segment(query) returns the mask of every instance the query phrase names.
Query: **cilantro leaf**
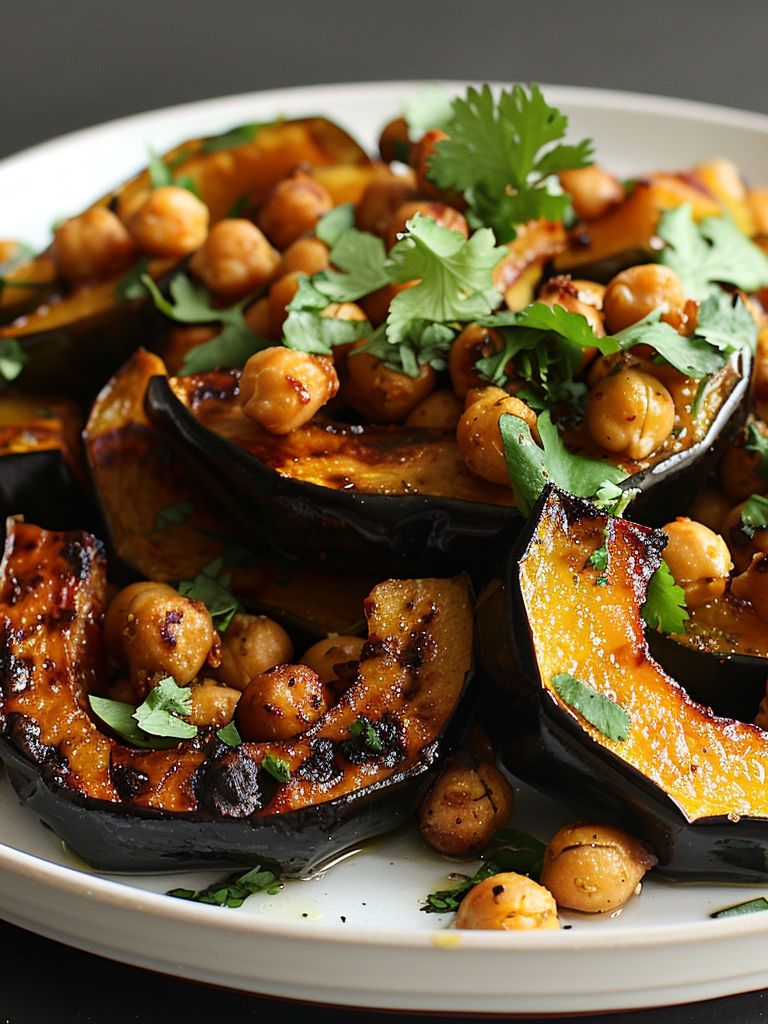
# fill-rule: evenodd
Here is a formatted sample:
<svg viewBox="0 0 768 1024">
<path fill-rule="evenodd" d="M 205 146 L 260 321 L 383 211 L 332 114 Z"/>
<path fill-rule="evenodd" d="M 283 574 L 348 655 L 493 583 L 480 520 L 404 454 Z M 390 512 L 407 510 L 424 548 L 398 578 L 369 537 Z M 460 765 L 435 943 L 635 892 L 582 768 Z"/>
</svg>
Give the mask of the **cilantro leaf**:
<svg viewBox="0 0 768 1024">
<path fill-rule="evenodd" d="M 261 764 L 262 768 L 279 782 L 283 783 L 288 781 L 291 776 L 291 770 L 289 764 L 284 759 L 268 753 L 264 757 Z"/>
<path fill-rule="evenodd" d="M 318 238 L 323 241 L 332 249 L 343 233 L 355 227 L 355 207 L 353 203 L 345 203 L 334 207 L 319 220 L 315 227 L 315 233 Z"/>
<path fill-rule="evenodd" d="M 142 730 L 153 736 L 187 739 L 197 734 L 197 727 L 179 717 L 191 714 L 191 691 L 188 687 L 180 688 L 170 677 L 162 680 L 150 690 L 144 702 L 136 708 L 133 716 Z"/>
<path fill-rule="evenodd" d="M 183 596 L 204 602 L 213 619 L 214 628 L 223 633 L 236 613 L 243 610 L 241 604 L 232 594 L 230 589 L 231 573 L 221 574 L 224 563 L 223 557 L 219 557 L 207 564 L 193 579 L 181 581 L 178 586 L 179 593 Z"/>
<path fill-rule="evenodd" d="M 515 85 L 510 93 L 503 90 L 496 105 L 489 86 L 485 85 L 480 92 L 470 86 L 465 99 L 457 98 L 453 101 L 453 114 L 445 129 L 449 138 L 436 143 L 427 174 L 440 188 L 462 190 L 468 202 L 468 217 L 472 225 L 493 227 L 499 242 L 506 242 L 515 237 L 514 225 L 542 217 L 552 220 L 561 220 L 570 202 L 553 177 L 558 171 L 585 166 L 590 162 L 592 151 L 591 142 L 586 140 L 575 146 L 553 145 L 566 134 L 567 117 L 546 104 L 539 88 L 534 83 L 527 94 L 521 85 Z"/>
<path fill-rule="evenodd" d="M 261 128 L 266 127 L 268 123 L 251 123 L 235 127 L 219 135 L 204 140 L 200 148 L 200 152 L 206 154 L 247 144 L 253 141 Z"/>
<path fill-rule="evenodd" d="M 138 725 L 135 715 L 137 709 L 134 705 L 89 694 L 89 704 L 97 716 L 112 730 L 131 745 L 142 748 L 161 749 L 168 749 L 177 745 L 178 739 L 163 739 L 149 733 Z"/>
<path fill-rule="evenodd" d="M 155 522 L 155 531 L 159 532 L 171 525 L 180 525 L 186 523 L 193 514 L 195 510 L 194 505 L 191 501 L 185 500 L 164 507 L 158 511 Z"/>
<path fill-rule="evenodd" d="M 147 289 L 143 279 L 151 259 L 147 256 L 143 256 L 136 261 L 126 275 L 115 285 L 115 294 L 124 301 L 138 299 L 145 295 Z"/>
<path fill-rule="evenodd" d="M 446 229 L 431 219 L 417 214 L 408 223 L 408 232 L 391 250 L 386 264 L 391 281 L 403 283 L 418 279 L 417 284 L 398 293 L 391 302 L 387 325 L 388 335 L 398 337 L 403 325 L 415 319 L 439 322 L 468 321 L 487 315 L 502 301 L 492 282 L 492 270 L 506 253 L 506 248 L 496 246 L 492 231 L 485 229 L 477 230 L 466 240 L 461 233 Z"/>
<path fill-rule="evenodd" d="M 355 319 L 346 320 L 335 317 L 324 317 L 314 310 L 291 311 L 283 326 L 283 341 L 288 348 L 314 354 L 331 355 L 334 347 L 362 339 L 371 333 L 370 321 Z"/>
<path fill-rule="evenodd" d="M 607 738 L 622 743 L 627 739 L 631 718 L 625 709 L 590 686 L 578 680 L 568 673 L 559 673 L 551 677 L 552 686 L 564 702 L 570 706 Z"/>
<path fill-rule="evenodd" d="M 351 724 L 349 731 L 351 736 L 362 739 L 365 747 L 375 753 L 379 753 L 383 749 L 383 745 L 371 721 L 364 716 L 360 716 L 356 721 Z"/>
<path fill-rule="evenodd" d="M 654 348 L 658 354 L 686 376 L 697 378 L 709 375 L 718 371 L 726 361 L 725 355 L 702 338 L 695 335 L 688 337 L 682 335 L 669 324 L 661 320 L 663 313 L 662 309 L 656 309 L 640 320 L 614 335 L 623 351 L 639 344 L 646 344 Z"/>
<path fill-rule="evenodd" d="M 326 297 L 326 303 L 355 301 L 389 283 L 390 278 L 385 269 L 386 253 L 383 241 L 375 235 L 351 227 L 341 233 L 329 253 L 329 259 L 333 269 L 324 270 L 313 276 L 312 285 Z"/>
<path fill-rule="evenodd" d="M 756 473 L 764 480 L 768 480 L 768 437 L 759 428 L 755 422 L 750 422 L 747 428 L 745 446 L 746 450 L 759 453 L 759 460 L 757 464 L 754 468 Z"/>
<path fill-rule="evenodd" d="M 261 892 L 275 896 L 283 887 L 284 883 L 273 872 L 263 869 L 258 865 L 243 874 L 231 874 L 200 891 L 178 888 L 168 891 L 166 895 L 178 898 L 211 905 L 238 908 L 249 896 Z"/>
<path fill-rule="evenodd" d="M 689 617 L 686 607 L 684 590 L 677 585 L 666 562 L 662 560 L 659 567 L 651 578 L 645 601 L 640 612 L 647 625 L 651 628 L 667 634 L 683 633 L 685 628 L 684 623 Z"/>
<path fill-rule="evenodd" d="M 408 127 L 408 135 L 410 139 L 417 140 L 427 131 L 431 129 L 444 129 L 449 125 L 453 112 L 452 99 L 441 86 L 427 86 L 414 95 L 401 100 L 401 108 Z"/>
<path fill-rule="evenodd" d="M 736 350 L 743 349 L 754 353 L 757 345 L 758 327 L 753 317 L 740 295 L 730 295 L 721 290 L 709 296 L 701 305 L 698 313 L 695 334 L 727 355 Z"/>
<path fill-rule="evenodd" d="M 242 743 L 242 739 L 236 726 L 234 720 L 218 730 L 216 734 L 221 741 L 227 745 L 234 748 L 238 746 Z"/>
<path fill-rule="evenodd" d="M 17 339 L 13 338 L 0 339 L 0 375 L 8 382 L 15 380 L 23 370 L 29 358 L 28 354 L 24 351 Z"/>
<path fill-rule="evenodd" d="M 765 529 L 768 525 L 768 498 L 758 494 L 752 494 L 745 502 L 740 516 L 741 529 L 748 537 L 752 538 L 757 530 Z"/>
<path fill-rule="evenodd" d="M 690 204 L 685 203 L 662 214 L 656 233 L 667 243 L 659 255 L 660 262 L 676 271 L 681 279 L 685 294 L 692 299 L 703 300 L 711 293 L 718 282 L 730 284 L 747 291 L 754 291 L 768 284 L 768 259 L 761 249 L 743 234 L 730 216 L 704 218 L 699 224 L 695 222 Z"/>
</svg>

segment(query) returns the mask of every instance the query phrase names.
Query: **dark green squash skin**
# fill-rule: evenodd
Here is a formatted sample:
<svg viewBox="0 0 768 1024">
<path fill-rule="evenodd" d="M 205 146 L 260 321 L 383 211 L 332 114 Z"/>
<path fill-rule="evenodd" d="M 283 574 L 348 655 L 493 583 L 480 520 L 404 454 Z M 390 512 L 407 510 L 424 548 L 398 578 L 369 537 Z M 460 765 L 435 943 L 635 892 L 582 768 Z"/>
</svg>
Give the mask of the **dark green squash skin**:
<svg viewBox="0 0 768 1024">
<path fill-rule="evenodd" d="M 0 456 L 0 525 L 9 516 L 22 515 L 26 520 L 38 523 L 47 528 L 73 529 L 78 528 L 95 529 L 99 522 L 93 500 L 76 478 L 59 448 L 46 450 L 12 453 Z"/>
<path fill-rule="evenodd" d="M 542 685 L 519 583 L 519 562 L 523 559 L 551 493 L 557 494 L 558 513 L 567 521 L 597 512 L 590 503 L 550 488 L 545 491 L 497 577 L 479 599 L 476 617 L 478 659 L 484 672 L 483 717 L 501 747 L 502 759 L 511 772 L 565 805 L 583 819 L 615 824 L 652 846 L 659 860 L 657 873 L 678 881 L 763 882 L 768 878 L 768 821 L 762 819 L 711 817 L 689 823 L 674 801 L 650 779 L 593 740 Z M 662 535 L 636 527 L 647 536 L 648 559 L 640 569 L 646 586 L 659 560 L 664 542 Z"/>
<path fill-rule="evenodd" d="M 517 508 L 425 495 L 384 495 L 342 491 L 282 476 L 267 465 L 202 425 L 173 393 L 165 377 L 153 377 L 147 389 L 144 406 L 151 420 L 216 491 L 243 527 L 256 533 L 265 543 L 287 557 L 305 562 L 321 562 L 329 568 L 355 569 L 376 574 L 449 575 L 466 570 L 475 581 L 488 572 L 504 539 L 514 537 L 523 522 Z"/>
</svg>

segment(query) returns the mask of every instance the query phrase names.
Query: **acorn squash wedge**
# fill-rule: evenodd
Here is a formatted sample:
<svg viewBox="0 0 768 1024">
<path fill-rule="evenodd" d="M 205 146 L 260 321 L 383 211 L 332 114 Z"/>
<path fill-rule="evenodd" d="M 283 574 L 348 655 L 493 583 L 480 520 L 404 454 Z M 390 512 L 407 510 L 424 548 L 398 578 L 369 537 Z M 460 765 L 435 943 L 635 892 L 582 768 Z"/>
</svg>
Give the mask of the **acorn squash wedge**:
<svg viewBox="0 0 768 1024">
<path fill-rule="evenodd" d="M 503 745 L 506 765 L 583 815 L 618 824 L 654 847 L 661 872 L 677 879 L 743 881 L 768 878 L 768 734 L 756 726 L 718 716 L 697 702 L 650 657 L 641 611 L 650 580 L 661 559 L 665 535 L 622 519 L 610 519 L 590 504 L 551 487 L 545 491 L 505 569 L 480 599 L 477 613 L 480 660 L 494 682 L 490 719 Z M 618 733 L 590 714 L 595 702 L 625 720 Z M 561 676 L 567 676 L 594 690 L 582 692 L 581 702 L 562 696 Z M 587 564 L 592 553 L 606 543 L 610 565 L 603 572 Z"/>
<path fill-rule="evenodd" d="M 463 725 L 459 710 L 472 667 L 472 618 L 470 593 L 466 579 L 390 580 L 375 587 L 364 605 L 369 631 L 356 678 L 336 703 L 305 732 L 281 742 L 225 744 L 211 727 L 167 750 L 132 749 L 106 735 L 88 709 L 88 693 L 98 688 L 101 668 L 100 624 L 105 578 L 102 545 L 89 534 L 48 532 L 31 525 L 10 522 L 0 576 L 1 675 L 0 748 L 10 779 L 24 803 L 57 832 L 73 851 L 97 869 L 108 871 L 171 870 L 207 861 L 271 862 L 285 874 L 306 874 L 351 845 L 401 824 L 421 797 L 453 732 Z M 379 745 L 370 745 L 351 727 L 362 718 L 378 731 Z M 268 754 L 287 765 L 281 782 L 263 766 Z"/>
</svg>

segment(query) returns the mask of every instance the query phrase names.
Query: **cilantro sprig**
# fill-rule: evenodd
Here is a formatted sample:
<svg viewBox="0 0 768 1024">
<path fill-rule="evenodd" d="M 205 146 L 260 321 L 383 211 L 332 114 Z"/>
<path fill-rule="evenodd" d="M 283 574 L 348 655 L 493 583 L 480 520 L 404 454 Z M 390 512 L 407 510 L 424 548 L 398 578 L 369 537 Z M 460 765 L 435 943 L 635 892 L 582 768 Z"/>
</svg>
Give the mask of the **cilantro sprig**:
<svg viewBox="0 0 768 1024">
<path fill-rule="evenodd" d="M 144 702 L 137 707 L 130 704 L 96 696 L 90 694 L 89 701 L 95 714 L 115 732 L 133 746 L 158 749 L 171 748 L 181 740 L 191 738 L 197 734 L 197 727 L 182 718 L 191 712 L 191 690 L 187 687 L 179 687 L 170 677 L 162 680 L 150 690 Z"/>
<path fill-rule="evenodd" d="M 686 620 L 690 617 L 686 609 L 685 593 L 681 587 L 676 583 L 667 563 L 662 560 L 659 567 L 651 578 L 645 601 L 641 609 L 642 616 L 649 628 L 668 634 L 678 634 L 684 632 Z"/>
<path fill-rule="evenodd" d="M 205 904 L 238 909 L 249 896 L 263 892 L 270 895 L 276 895 L 284 886 L 282 880 L 272 872 L 257 865 L 243 874 L 233 873 L 198 891 L 182 888 L 176 888 L 168 891 L 166 895 L 177 898 Z"/>
<path fill-rule="evenodd" d="M 750 538 L 754 537 L 756 531 L 768 528 L 768 498 L 759 494 L 753 494 L 745 501 L 740 518 L 740 528 L 743 533 Z"/>
<path fill-rule="evenodd" d="M 202 601 L 212 616 L 214 628 L 221 632 L 225 631 L 236 613 L 244 610 L 231 591 L 232 573 L 221 573 L 224 566 L 224 556 L 220 556 L 209 563 L 200 570 L 193 579 L 180 581 L 178 587 L 179 592 L 182 596 Z"/>
<path fill-rule="evenodd" d="M 473 227 L 492 227 L 499 242 L 507 242 L 515 237 L 515 226 L 542 217 L 552 220 L 562 219 L 570 202 L 555 178 L 559 171 L 587 166 L 592 158 L 592 141 L 585 140 L 574 146 L 558 142 L 565 136 L 568 120 L 565 115 L 547 104 L 538 86 L 533 83 L 528 91 L 516 84 L 511 91 L 502 91 L 497 103 L 488 84 L 479 91 L 470 86 L 465 98 L 456 98 L 452 105 L 452 115 L 444 129 L 449 138 L 436 143 L 429 165 L 428 176 L 440 189 L 453 189 L 462 191 L 468 203 L 468 220 Z"/>
</svg>

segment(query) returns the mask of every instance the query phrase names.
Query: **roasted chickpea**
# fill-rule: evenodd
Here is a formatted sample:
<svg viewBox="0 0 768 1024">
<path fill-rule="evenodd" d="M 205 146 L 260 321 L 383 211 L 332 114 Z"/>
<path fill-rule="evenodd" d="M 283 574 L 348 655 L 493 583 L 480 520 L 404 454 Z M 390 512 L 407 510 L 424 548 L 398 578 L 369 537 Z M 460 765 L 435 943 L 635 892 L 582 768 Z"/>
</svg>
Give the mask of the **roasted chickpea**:
<svg viewBox="0 0 768 1024">
<path fill-rule="evenodd" d="M 421 402 L 409 415 L 404 424 L 408 427 L 448 431 L 455 431 L 464 409 L 464 402 L 450 390 L 443 389 L 434 392 Z"/>
<path fill-rule="evenodd" d="M 383 240 L 387 239 L 389 229 L 396 211 L 415 198 L 416 192 L 410 180 L 391 175 L 385 178 L 374 179 L 366 188 L 355 210 L 355 225 L 360 230 L 370 232 Z"/>
<path fill-rule="evenodd" d="M 727 514 L 731 509 L 732 503 L 722 491 L 710 486 L 704 486 L 699 492 L 688 510 L 692 518 L 708 527 L 716 533 L 721 533 L 723 523 Z"/>
<path fill-rule="evenodd" d="M 435 145 L 439 142 L 448 138 L 447 134 L 439 129 L 428 129 L 419 141 L 411 146 L 410 163 L 416 173 L 416 181 L 419 192 L 428 197 L 438 199 L 460 209 L 464 209 L 464 200 L 462 195 L 453 191 L 440 189 L 430 178 L 430 162 Z"/>
<path fill-rule="evenodd" d="M 459 906 L 455 923 L 457 929 L 511 930 L 559 929 L 556 901 L 547 889 L 526 876 L 509 872 L 494 875 L 474 886 L 464 898 Z"/>
<path fill-rule="evenodd" d="M 339 696 L 348 686 L 353 681 L 365 642 L 363 638 L 356 636 L 335 635 L 319 641 L 308 649 L 301 658 L 301 662 L 315 671 L 325 686 L 327 686 L 335 696 Z"/>
<path fill-rule="evenodd" d="M 658 449 L 671 434 L 675 421 L 675 405 L 670 393 L 657 378 L 634 366 L 609 373 L 590 393 L 585 414 L 585 423 L 591 437 L 606 450 L 636 460 L 642 460 Z"/>
<path fill-rule="evenodd" d="M 592 164 L 586 167 L 562 171 L 558 176 L 563 189 L 570 194 L 572 205 L 578 219 L 587 221 L 598 218 L 608 212 L 610 208 L 623 200 L 625 196 L 624 188 L 614 176 L 598 165 Z"/>
<path fill-rule="evenodd" d="M 694 609 L 720 596 L 724 593 L 729 574 L 733 566 L 727 544 L 722 537 L 703 524 L 684 517 L 679 517 L 674 521 L 667 524 L 662 529 L 670 539 L 664 551 L 664 558 L 677 584 L 684 590 L 688 609 Z"/>
<path fill-rule="evenodd" d="M 244 414 L 274 434 L 286 434 L 308 422 L 323 405 L 337 393 L 339 384 L 332 358 L 310 354 L 280 346 L 262 349 L 249 358 L 242 372 L 240 384 L 240 396 Z"/>
<path fill-rule="evenodd" d="M 118 593 L 107 609 L 104 630 L 107 647 L 113 654 L 120 644 L 130 671 L 132 684 L 137 697 L 143 699 L 153 682 L 170 675 L 179 686 L 187 686 L 198 674 L 207 660 L 218 661 L 218 635 L 214 629 L 210 614 L 202 602 L 181 596 L 174 588 L 164 583 L 144 582 L 130 585 Z"/>
<path fill-rule="evenodd" d="M 293 271 L 275 279 L 271 285 L 268 294 L 269 332 L 268 337 L 279 338 L 282 332 L 282 327 L 288 315 L 287 307 L 296 295 L 303 273 L 297 271 Z"/>
<path fill-rule="evenodd" d="M 484 386 L 475 365 L 478 361 L 503 349 L 503 340 L 499 332 L 491 328 L 482 327 L 475 323 L 470 323 L 457 336 L 450 349 L 448 367 L 454 393 L 463 400 L 471 389 Z"/>
<path fill-rule="evenodd" d="M 226 303 L 231 304 L 263 285 L 270 279 L 280 261 L 280 255 L 270 244 L 260 229 L 246 219 L 226 218 L 213 226 L 203 243 L 190 259 L 189 268 L 210 290 L 215 297 Z"/>
<path fill-rule="evenodd" d="M 238 731 L 244 740 L 255 742 L 287 739 L 303 731 L 323 714 L 327 708 L 327 695 L 321 679 L 312 669 L 305 665 L 282 664 L 274 667 L 254 678 L 243 692 L 237 706 L 235 718 Z"/>
<path fill-rule="evenodd" d="M 275 279 L 296 272 L 311 276 L 329 267 L 329 249 L 325 242 L 314 236 L 298 239 L 286 248 L 274 273 Z"/>
<path fill-rule="evenodd" d="M 575 823 L 560 830 L 553 838 L 545 851 L 541 882 L 551 893 L 559 906 L 586 912 L 598 913 L 612 911 L 622 906 L 637 889 L 646 871 L 657 863 L 657 858 L 643 844 L 620 829 L 612 826 Z"/>
<path fill-rule="evenodd" d="M 130 265 L 136 253 L 136 248 L 127 230 L 116 214 L 105 207 L 98 206 L 64 222 L 55 232 L 50 254 L 61 277 L 76 285 L 91 283 L 120 273 Z"/>
<path fill-rule="evenodd" d="M 280 327 L 273 331 L 269 300 L 268 296 L 263 297 L 250 304 L 244 312 L 245 321 L 249 329 L 259 337 L 277 341 L 281 332 Z"/>
<path fill-rule="evenodd" d="M 760 460 L 759 452 L 746 449 L 743 436 L 727 447 L 718 467 L 718 473 L 722 487 L 731 502 L 744 502 L 750 495 L 764 493 L 768 488 L 768 482 L 757 474 L 756 468 Z M 766 436 L 761 424 L 757 424 L 758 429 Z"/>
<path fill-rule="evenodd" d="M 418 281 L 414 280 L 409 282 L 397 283 L 390 283 L 361 298 L 360 304 L 373 326 L 380 326 L 387 318 L 392 300 L 402 291 L 415 285 Z"/>
<path fill-rule="evenodd" d="M 404 117 L 399 117 L 386 125 L 381 134 L 379 142 L 379 149 L 382 159 L 389 164 L 394 161 L 407 162 L 411 145 L 408 132 L 408 126 Z"/>
<path fill-rule="evenodd" d="M 560 305 L 569 312 L 584 316 L 597 337 L 605 337 L 605 328 L 603 322 L 603 315 L 597 307 L 588 303 L 583 297 L 589 294 L 586 290 L 580 294 L 572 279 L 564 274 L 550 279 L 543 285 L 538 296 L 537 301 L 550 306 Z"/>
<path fill-rule="evenodd" d="M 733 579 L 731 586 L 731 591 L 737 598 L 750 602 L 761 621 L 768 624 L 768 552 L 754 554 L 750 563 L 745 571 Z"/>
<path fill-rule="evenodd" d="M 379 424 L 402 423 L 419 403 L 423 401 L 435 388 L 437 376 L 435 370 L 428 364 L 420 364 L 418 377 L 414 378 L 388 367 L 383 360 L 366 352 L 357 351 L 364 342 L 354 344 L 348 355 L 346 366 L 348 376 L 343 394 L 347 402 L 358 412 L 366 416 L 371 422 Z"/>
<path fill-rule="evenodd" d="M 417 215 L 433 220 L 443 228 L 461 233 L 467 239 L 469 231 L 466 219 L 463 215 L 451 206 L 439 201 L 422 199 L 408 202 L 399 207 L 394 213 L 387 231 L 386 240 L 387 248 L 391 249 L 398 241 L 398 236 L 406 232 L 408 223 Z"/>
<path fill-rule="evenodd" d="M 191 688 L 191 710 L 187 717 L 190 723 L 199 727 L 214 726 L 222 727 L 232 721 L 236 707 L 241 695 L 240 691 L 219 683 L 211 679 L 205 679 L 198 683 L 193 684 Z"/>
<path fill-rule="evenodd" d="M 477 856 L 488 844 L 494 832 L 508 823 L 512 813 L 514 798 L 512 787 L 498 769 L 466 752 L 451 759 L 422 803 L 419 813 L 419 827 L 422 836 L 430 845 L 446 855 L 465 857 Z"/>
<path fill-rule="evenodd" d="M 768 528 L 759 528 L 752 531 L 745 528 L 741 518 L 746 502 L 741 502 L 732 508 L 725 518 L 722 525 L 722 533 L 729 548 L 732 560 L 737 573 L 744 573 L 750 566 L 754 556 L 768 551 Z"/>
<path fill-rule="evenodd" d="M 277 183 L 260 209 L 257 219 L 258 226 L 278 249 L 284 250 L 301 236 L 313 230 L 320 219 L 333 208 L 333 201 L 329 192 L 318 180 L 301 168 L 288 177 Z"/>
<path fill-rule="evenodd" d="M 168 373 L 173 376 L 179 372 L 191 350 L 211 340 L 220 333 L 220 327 L 207 324 L 184 326 L 179 325 L 171 328 L 163 337 L 157 350 L 162 359 Z"/>
<path fill-rule="evenodd" d="M 134 201 L 124 218 L 129 234 L 138 248 L 149 255 L 160 257 L 179 257 L 195 250 L 202 244 L 208 232 L 209 214 L 207 206 L 191 192 L 184 188 L 169 185 L 153 189 L 142 198 Z"/>
<path fill-rule="evenodd" d="M 603 309 L 606 328 L 610 334 L 614 334 L 637 322 L 656 309 L 663 309 L 665 317 L 684 318 L 686 300 L 681 280 L 677 272 L 661 264 L 655 263 L 634 266 L 622 271 L 609 282 L 603 300 Z M 677 319 L 672 325 L 677 327 Z"/>
<path fill-rule="evenodd" d="M 511 486 L 499 424 L 500 417 L 507 413 L 523 419 L 531 429 L 534 438 L 538 440 L 537 420 L 535 412 L 519 399 L 498 388 L 489 387 L 470 391 L 467 395 L 467 405 L 457 427 L 457 439 L 467 466 L 480 477 L 495 483 Z"/>
<path fill-rule="evenodd" d="M 244 613 L 236 613 L 221 638 L 220 665 L 211 673 L 219 681 L 239 691 L 243 691 L 254 677 L 278 664 L 289 663 L 293 657 L 293 644 L 288 634 L 278 623 L 264 615 L 257 616 Z"/>
</svg>

